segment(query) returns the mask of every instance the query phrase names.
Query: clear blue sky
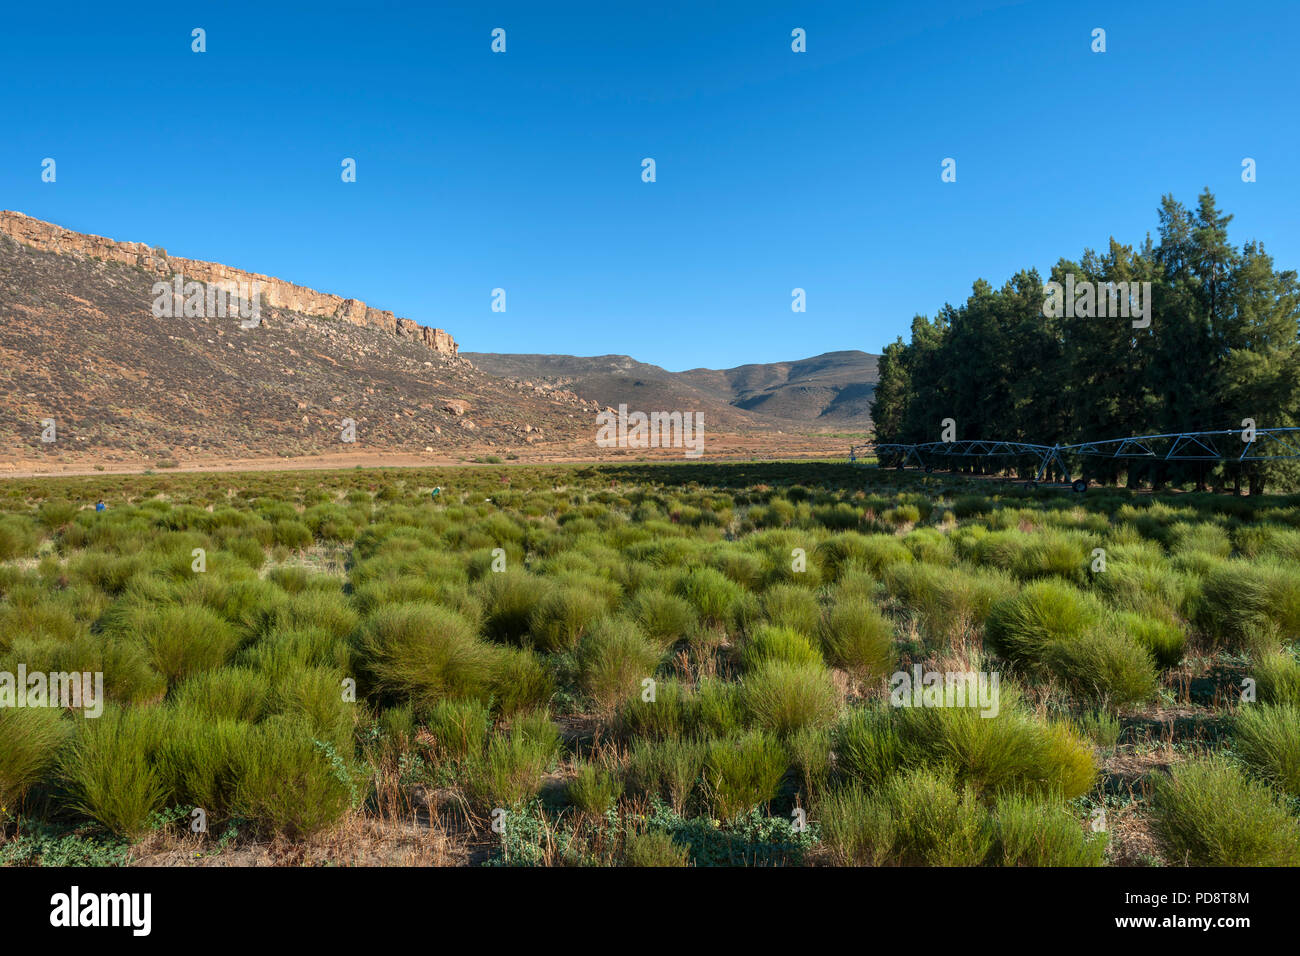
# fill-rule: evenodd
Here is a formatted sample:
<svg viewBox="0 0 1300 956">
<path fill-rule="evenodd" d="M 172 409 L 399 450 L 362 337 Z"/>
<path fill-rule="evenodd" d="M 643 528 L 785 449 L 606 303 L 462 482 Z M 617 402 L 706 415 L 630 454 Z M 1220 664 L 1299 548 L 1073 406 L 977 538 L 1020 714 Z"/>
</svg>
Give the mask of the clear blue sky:
<svg viewBox="0 0 1300 956">
<path fill-rule="evenodd" d="M 1300 5 L 1291 0 L 1238 3 L 907 2 L 895 3 L 605 3 L 331 4 L 215 3 L 7 4 L 0 27 L 0 205 L 82 231 L 164 246 L 172 254 L 227 263 L 347 296 L 450 331 L 466 351 L 627 353 L 674 370 L 792 359 L 848 347 L 874 351 L 906 331 L 912 316 L 964 299 L 977 276 L 999 283 L 1022 266 L 1046 271 L 1057 258 L 1154 233 L 1159 196 L 1170 191 L 1190 206 L 1207 185 L 1234 216 L 1231 240 L 1262 239 L 1281 267 L 1300 267 L 1298 149 Z M 790 290 L 807 289 L 808 313 L 791 313 Z M 207 53 L 191 53 L 191 28 L 207 29 Z M 1257 159 L 1258 183 L 1241 183 L 1240 161 Z M 357 159 L 358 182 L 340 182 L 342 158 Z M 492 28 L 507 29 L 507 53 L 490 52 Z M 1107 29 L 1107 53 L 1090 52 L 1092 28 Z M 57 183 L 40 182 L 42 158 L 57 159 Z M 942 158 L 957 159 L 957 183 L 940 182 Z M 507 289 L 507 313 L 490 312 L 492 288 Z M 808 53 L 790 52 L 793 28 L 807 30 Z M 641 182 L 642 157 L 656 159 L 658 182 Z"/>
</svg>

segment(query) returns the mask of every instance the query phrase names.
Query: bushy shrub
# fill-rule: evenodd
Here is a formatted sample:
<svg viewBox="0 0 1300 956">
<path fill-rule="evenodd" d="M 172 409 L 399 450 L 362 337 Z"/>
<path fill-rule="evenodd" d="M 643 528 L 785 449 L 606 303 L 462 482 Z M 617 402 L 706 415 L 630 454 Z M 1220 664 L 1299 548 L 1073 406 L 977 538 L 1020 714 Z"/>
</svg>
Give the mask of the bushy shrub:
<svg viewBox="0 0 1300 956">
<path fill-rule="evenodd" d="M 815 596 L 806 589 L 790 585 L 774 585 L 761 597 L 764 616 L 772 626 L 790 629 L 804 635 L 812 636 L 817 633 L 821 615 L 820 607 Z"/>
<path fill-rule="evenodd" d="M 546 593 L 531 613 L 529 628 L 535 646 L 546 652 L 556 652 L 572 649 L 597 619 L 605 612 L 606 602 L 597 594 L 571 586 L 563 586 Z"/>
<path fill-rule="evenodd" d="M 1273 560 L 1251 562 L 1232 560 L 1218 563 L 1202 580 L 1197 618 L 1205 632 L 1230 650 L 1260 653 L 1276 649 L 1279 643 L 1300 638 L 1300 567 Z"/>
<path fill-rule="evenodd" d="M 672 678 L 656 682 L 654 699 L 647 699 L 647 695 L 638 688 L 619 706 L 618 721 L 620 731 L 625 738 L 666 739 L 680 736 L 693 721 L 694 699 L 678 680 Z"/>
<path fill-rule="evenodd" d="M 431 706 L 426 715 L 427 728 L 435 740 L 439 755 L 444 759 L 460 761 L 481 753 L 491 724 L 488 708 L 476 699 L 463 700 L 441 700 Z"/>
<path fill-rule="evenodd" d="M 528 634 L 533 614 L 541 604 L 550 587 L 547 580 L 512 567 L 503 572 L 486 574 L 483 580 L 484 634 L 491 639 L 502 642 L 521 643 Z"/>
<path fill-rule="evenodd" d="M 582 763 L 576 769 L 574 778 L 569 782 L 568 795 L 570 803 L 582 812 L 594 815 L 602 815 L 613 808 L 622 794 L 623 787 L 621 782 L 604 767 L 589 763 Z"/>
<path fill-rule="evenodd" d="M 265 673 L 242 667 L 226 667 L 195 675 L 177 686 L 172 692 L 171 699 L 176 708 L 202 719 L 215 721 L 221 719 L 252 722 L 260 720 L 266 712 L 271 692 L 271 680 Z"/>
<path fill-rule="evenodd" d="M 838 711 L 839 697 L 825 668 L 815 663 L 794 663 L 778 659 L 768 661 L 746 676 L 741 688 L 741 698 L 744 706 L 756 725 L 783 738 L 805 728 L 816 728 L 830 725 Z"/>
<path fill-rule="evenodd" d="M 1300 663 L 1290 651 L 1284 650 L 1264 654 L 1254 663 L 1251 674 L 1256 679 L 1259 701 L 1264 703 L 1285 704 L 1300 706 Z"/>
<path fill-rule="evenodd" d="M 1132 641 L 1121 631 L 1095 630 L 1073 639 L 1054 641 L 1041 652 L 1041 663 L 1075 693 L 1087 698 L 1106 701 L 1115 706 L 1130 706 L 1148 699 L 1155 691 L 1158 681 L 1152 657 L 1143 647 Z"/>
<path fill-rule="evenodd" d="M 444 697 L 472 697 L 487 698 L 491 672 L 495 659 L 494 649 L 477 638 L 468 622 L 453 611 L 431 604 L 390 605 L 380 609 L 363 625 L 360 641 L 361 658 L 373 674 L 379 688 L 398 697 L 409 698 L 419 710 L 428 708 Z"/>
<path fill-rule="evenodd" d="M 677 593 L 691 604 L 701 618 L 708 624 L 725 625 L 730 621 L 733 608 L 742 593 L 741 587 L 725 576 L 722 572 L 710 567 L 695 567 L 686 570 L 676 578 L 675 587 Z"/>
<path fill-rule="evenodd" d="M 490 739 L 485 754 L 480 758 L 470 760 L 466 768 L 465 785 L 472 799 L 484 808 L 515 807 L 537 794 L 541 787 L 543 775 L 555 758 L 554 742 L 524 733 L 513 732 L 507 735 L 498 734 Z"/>
<path fill-rule="evenodd" d="M 646 796 L 658 796 L 669 801 L 678 813 L 684 812 L 701 779 L 708 751 L 708 744 L 692 738 L 671 739 L 660 740 L 634 740 L 627 759 L 625 783 L 631 791 Z"/>
<path fill-rule="evenodd" d="M 661 650 L 645 638 L 633 622 L 622 619 L 606 619 L 599 623 L 579 644 L 577 652 L 580 685 L 602 711 L 611 712 L 617 703 L 641 685 L 642 680 L 653 677 L 661 656 Z"/>
<path fill-rule="evenodd" d="M 1186 635 L 1182 628 L 1172 622 L 1130 612 L 1117 615 L 1117 621 L 1122 630 L 1139 646 L 1145 649 L 1159 667 L 1165 669 L 1176 667 L 1181 661 L 1185 650 Z"/>
<path fill-rule="evenodd" d="M 871 681 L 892 672 L 895 663 L 894 636 L 893 626 L 874 604 L 863 598 L 849 598 L 835 603 L 827 613 L 821 629 L 822 646 L 831 663 L 843 669 L 860 681 Z"/>
<path fill-rule="evenodd" d="M 633 831 L 628 833 L 624 841 L 623 862 L 626 867 L 686 867 L 689 847 L 676 843 L 671 834 L 661 831 L 653 831 L 639 832 Z"/>
<path fill-rule="evenodd" d="M 1300 866 L 1300 825 L 1266 784 L 1250 780 L 1221 757 L 1207 757 L 1176 765 L 1170 775 L 1158 780 L 1152 802 L 1153 829 L 1171 863 L 1196 866 Z"/>
<path fill-rule="evenodd" d="M 61 772 L 69 792 L 72 806 L 120 836 L 135 838 L 146 830 L 151 816 L 163 807 L 168 788 L 150 763 L 161 739 L 162 726 L 153 711 L 137 708 L 123 709 L 108 705 L 98 718 L 77 720 L 70 743 L 61 755 Z"/>
<path fill-rule="evenodd" d="M 697 622 L 695 611 L 691 604 L 682 598 L 650 587 L 639 591 L 631 606 L 631 612 L 645 636 L 662 647 L 666 648 L 693 633 Z"/>
<path fill-rule="evenodd" d="M 992 606 L 986 625 L 986 635 L 992 648 L 1010 660 L 1034 663 L 1040 661 L 1049 646 L 1081 637 L 1097 626 L 1101 619 L 1101 609 L 1092 598 L 1067 583 L 1053 580 L 1044 580 L 1026 586 L 1019 594 L 1010 595 Z"/>
<path fill-rule="evenodd" d="M 809 637 L 793 629 L 763 624 L 741 645 L 740 658 L 743 667 L 747 670 L 754 670 L 770 662 L 779 661 L 792 664 L 821 665 L 822 656 Z"/>
<path fill-rule="evenodd" d="M 243 753 L 251 744 L 253 724 L 224 717 L 217 717 L 177 705 L 166 714 L 165 733 L 161 735 L 153 764 L 168 795 L 168 802 L 185 806 L 202 808 L 213 821 L 229 817 L 234 806 Z"/>
<path fill-rule="evenodd" d="M 0 705 L 0 806 L 5 814 L 14 814 L 30 787 L 46 779 L 55 764 L 59 750 L 68 737 L 72 727 L 55 708 L 17 708 Z"/>
<path fill-rule="evenodd" d="M 1105 838 L 1087 836 L 1079 821 L 1060 805 L 1042 801 L 1017 794 L 1008 794 L 999 799 L 994 810 L 995 848 L 993 862 L 1003 866 L 1056 867 L 1095 867 L 1104 865 L 1106 856 Z"/>
<path fill-rule="evenodd" d="M 704 776 L 710 805 L 718 819 L 726 821 L 774 798 L 789 766 L 789 757 L 777 739 L 763 732 L 753 732 L 737 739 L 712 741 L 708 746 L 704 767 Z"/>
<path fill-rule="evenodd" d="M 328 742 L 316 739 L 309 728 L 300 720 L 276 716 L 256 726 L 239 752 L 235 802 L 236 812 L 263 831 L 293 837 L 309 836 L 335 825 L 359 798 L 359 787 L 355 767 Z"/>
<path fill-rule="evenodd" d="M 1300 796 L 1300 706 L 1260 704 L 1242 707 L 1235 721 L 1234 749 L 1248 767 L 1256 774 L 1289 795 L 1295 797 Z"/>
</svg>

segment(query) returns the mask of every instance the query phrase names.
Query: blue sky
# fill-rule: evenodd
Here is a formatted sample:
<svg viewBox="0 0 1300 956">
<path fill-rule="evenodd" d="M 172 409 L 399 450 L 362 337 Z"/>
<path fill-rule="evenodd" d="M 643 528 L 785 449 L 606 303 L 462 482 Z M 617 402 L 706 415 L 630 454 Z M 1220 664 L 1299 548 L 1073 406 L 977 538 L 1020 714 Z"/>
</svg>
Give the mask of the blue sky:
<svg viewBox="0 0 1300 956">
<path fill-rule="evenodd" d="M 1170 191 L 1190 206 L 1206 185 L 1234 217 L 1231 240 L 1261 239 L 1282 268 L 1300 267 L 1296 42 L 1300 5 L 1289 2 L 1076 3 L 1067 2 L 739 3 L 608 3 L 248 4 L 7 5 L 0 35 L 0 206 L 87 232 L 163 246 L 172 254 L 227 263 L 353 298 L 450 331 L 466 351 L 623 353 L 676 370 L 800 358 L 837 348 L 876 351 L 907 329 L 912 316 L 964 299 L 976 277 L 1000 283 L 1016 270 L 1105 246 L 1110 236 L 1135 244 L 1156 227 L 1159 196 Z M 57 183 L 40 182 L 42 158 L 57 159 Z M 207 30 L 207 53 L 191 53 L 191 28 Z M 1241 159 L 1258 161 L 1258 182 L 1241 183 Z M 792 288 L 807 290 L 807 313 L 790 312 Z M 940 182 L 943 158 L 957 159 L 957 183 Z M 342 158 L 356 158 L 357 183 L 340 181 Z M 656 159 L 657 183 L 641 182 L 642 158 Z M 807 30 L 807 53 L 790 51 L 793 28 Z M 506 29 L 507 53 L 490 52 L 494 27 Z M 1105 54 L 1090 51 L 1092 28 L 1107 30 Z M 490 311 L 494 287 L 507 289 L 507 312 Z"/>
</svg>

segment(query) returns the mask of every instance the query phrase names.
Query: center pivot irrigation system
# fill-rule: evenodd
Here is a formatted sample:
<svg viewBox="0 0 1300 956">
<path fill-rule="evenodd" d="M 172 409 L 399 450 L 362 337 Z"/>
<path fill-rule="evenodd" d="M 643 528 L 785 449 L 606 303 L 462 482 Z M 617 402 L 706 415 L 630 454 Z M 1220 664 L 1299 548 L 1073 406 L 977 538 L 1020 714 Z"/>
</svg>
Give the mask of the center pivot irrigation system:
<svg viewBox="0 0 1300 956">
<path fill-rule="evenodd" d="M 910 444 L 885 443 L 856 445 L 850 449 L 850 462 L 857 462 L 860 451 L 874 450 L 881 468 L 891 465 L 900 470 L 912 463 L 930 473 L 937 465 L 951 464 L 954 459 L 1025 458 L 1038 462 L 1035 477 L 1027 482 L 1027 487 L 1035 489 L 1053 467 L 1068 478 L 1071 473 L 1065 458 L 1083 456 L 1108 459 L 1140 459 L 1174 461 L 1262 461 L 1300 458 L 1300 426 L 1259 429 L 1233 429 L 1140 436 L 1064 445 L 1046 445 L 1012 441 L 972 440 Z M 1075 491 L 1084 492 L 1088 483 L 1080 477 L 1069 483 Z"/>
</svg>

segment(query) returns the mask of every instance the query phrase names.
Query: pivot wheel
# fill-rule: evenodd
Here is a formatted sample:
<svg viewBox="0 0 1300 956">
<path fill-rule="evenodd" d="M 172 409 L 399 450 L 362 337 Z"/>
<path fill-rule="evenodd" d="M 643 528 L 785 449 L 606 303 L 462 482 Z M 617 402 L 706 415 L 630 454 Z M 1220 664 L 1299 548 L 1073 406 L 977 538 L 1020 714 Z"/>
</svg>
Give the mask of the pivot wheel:
<svg viewBox="0 0 1300 956">
<path fill-rule="evenodd" d="M 1084 493 L 1087 489 L 1087 482 L 1083 479 L 1077 479 L 1072 482 L 1072 488 L 1075 493 Z"/>
</svg>

